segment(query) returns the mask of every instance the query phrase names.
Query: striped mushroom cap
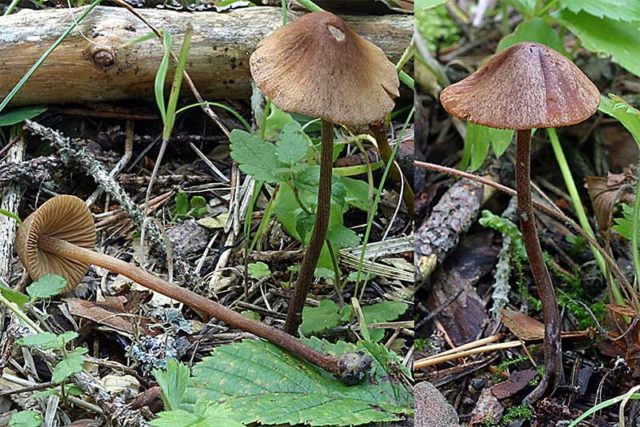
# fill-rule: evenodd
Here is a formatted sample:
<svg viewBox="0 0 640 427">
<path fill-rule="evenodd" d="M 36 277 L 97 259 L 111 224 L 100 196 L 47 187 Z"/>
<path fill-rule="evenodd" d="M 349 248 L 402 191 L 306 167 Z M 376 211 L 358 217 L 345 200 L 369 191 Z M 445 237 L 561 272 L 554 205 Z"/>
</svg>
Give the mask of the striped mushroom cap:
<svg viewBox="0 0 640 427">
<path fill-rule="evenodd" d="M 567 126 L 584 121 L 597 111 L 600 100 L 599 90 L 582 72 L 575 64 L 559 53 L 545 45 L 529 42 L 523 42 L 512 46 L 494 55 L 485 65 L 463 80 L 447 87 L 441 93 L 440 100 L 445 110 L 455 117 L 488 127 L 521 130 L 537 128 L 546 128 Z"/>
<path fill-rule="evenodd" d="M 40 235 L 46 235 L 60 239 L 84 248 L 93 250 L 95 246 L 96 235 L 93 217 L 83 201 L 78 197 L 67 195 L 62 195 L 52 198 L 43 204 L 26 219 L 18 229 L 16 240 L 16 250 L 20 259 L 32 279 L 36 280 L 47 274 L 56 274 L 65 278 L 68 282 L 65 292 L 71 290 L 79 283 L 86 273 L 88 264 L 66 259 L 40 250 L 38 246 L 38 239 Z"/>
<path fill-rule="evenodd" d="M 387 58 L 383 51 L 351 30 L 342 19 L 328 12 L 315 12 L 306 15 L 277 30 L 261 41 L 250 59 L 251 74 L 258 87 L 282 110 L 320 118 L 333 123 L 356 126 L 365 125 L 383 120 L 386 114 L 394 108 L 394 98 L 399 97 L 399 82 L 395 66 Z"/>
</svg>

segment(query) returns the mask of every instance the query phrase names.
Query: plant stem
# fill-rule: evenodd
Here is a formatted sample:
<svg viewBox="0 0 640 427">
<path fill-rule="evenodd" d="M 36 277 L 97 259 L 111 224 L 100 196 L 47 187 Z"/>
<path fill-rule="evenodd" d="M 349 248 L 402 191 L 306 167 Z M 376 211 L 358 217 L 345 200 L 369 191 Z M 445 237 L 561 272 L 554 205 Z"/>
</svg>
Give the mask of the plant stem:
<svg viewBox="0 0 640 427">
<path fill-rule="evenodd" d="M 640 247 L 639 243 L 640 221 L 640 179 L 637 179 L 637 183 L 636 192 L 633 209 L 632 228 L 631 246 L 632 250 L 632 257 L 636 278 L 636 287 L 640 279 Z"/>
<path fill-rule="evenodd" d="M 542 303 L 543 319 L 545 325 L 544 344 L 544 353 L 545 369 L 544 374 L 539 384 L 524 400 L 530 405 L 540 398 L 548 388 L 555 389 L 556 385 L 563 382 L 562 360 L 560 326 L 560 318 L 555 293 L 551 279 L 543 258 L 536 228 L 535 216 L 532 205 L 530 178 L 530 148 L 531 130 L 518 130 L 516 140 L 517 151 L 516 168 L 516 179 L 518 214 L 523 241 L 527 253 L 532 275 L 537 286 L 539 295 Z"/>
<path fill-rule="evenodd" d="M 44 333 L 43 329 L 41 328 L 26 315 L 16 304 L 12 302 L 7 299 L 0 292 L 0 304 L 4 305 L 11 311 L 30 328 L 35 333 Z"/>
<path fill-rule="evenodd" d="M 290 334 L 295 335 L 302 320 L 302 311 L 314 276 L 314 272 L 326 237 L 330 213 L 332 178 L 333 128 L 333 124 L 325 120 L 321 120 L 321 148 L 320 171 L 316 215 L 316 219 L 307 251 L 304 256 L 292 298 L 289 305 L 285 327 L 285 331 Z"/>
<path fill-rule="evenodd" d="M 582 227 L 591 237 L 595 239 L 595 235 L 592 229 L 582 203 L 570 169 L 555 129 L 549 128 L 547 130 L 553 150 L 566 186 L 579 223 Z M 602 256 L 593 245 L 589 245 L 596 262 L 604 277 L 607 277 L 607 271 L 606 264 Z M 624 304 L 624 299 L 617 283 L 613 280 L 611 288 L 614 299 L 619 304 Z"/>
<path fill-rule="evenodd" d="M 220 304 L 188 290 L 172 284 L 124 261 L 77 246 L 65 241 L 45 235 L 40 235 L 38 242 L 39 249 L 61 257 L 99 266 L 124 276 L 154 291 L 183 303 L 195 310 L 206 313 L 231 326 L 253 334 L 267 340 L 301 358 L 318 366 L 335 375 L 340 377 L 340 372 L 337 359 L 318 352 L 302 343 L 290 335 L 282 331 L 255 320 L 246 317 Z"/>
</svg>

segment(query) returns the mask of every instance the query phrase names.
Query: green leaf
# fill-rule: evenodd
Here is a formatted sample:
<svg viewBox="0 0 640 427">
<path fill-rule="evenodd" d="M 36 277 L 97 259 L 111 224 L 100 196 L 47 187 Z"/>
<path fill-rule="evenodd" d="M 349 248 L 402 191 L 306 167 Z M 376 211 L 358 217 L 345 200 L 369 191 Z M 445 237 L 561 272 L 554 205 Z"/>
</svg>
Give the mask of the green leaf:
<svg viewBox="0 0 640 427">
<path fill-rule="evenodd" d="M 178 217 L 182 217 L 187 215 L 189 210 L 189 205 L 188 196 L 185 192 L 179 191 L 175 197 L 175 201 L 176 205 L 174 211 L 174 215 Z"/>
<path fill-rule="evenodd" d="M 524 21 L 518 25 L 514 32 L 502 38 L 497 47 L 498 52 L 518 43 L 527 41 L 540 43 L 546 45 L 559 52 L 568 58 L 570 57 L 569 53 L 565 50 L 563 41 L 557 32 L 541 18 L 537 17 L 527 21 Z"/>
<path fill-rule="evenodd" d="M 50 274 L 46 274 L 39 279 L 33 282 L 26 290 L 32 300 L 42 299 L 51 297 L 60 294 L 68 284 L 66 279 L 58 275 Z"/>
<path fill-rule="evenodd" d="M 282 131 L 286 125 L 295 121 L 291 115 L 284 112 L 271 103 L 269 115 L 267 116 L 266 123 L 265 131 L 264 135 L 266 140 L 271 141 L 276 141 Z"/>
<path fill-rule="evenodd" d="M 33 106 L 27 107 L 16 108 L 6 112 L 0 113 L 0 127 L 14 125 L 23 122 L 24 120 L 31 119 L 37 116 L 47 110 L 47 107 L 43 106 Z"/>
<path fill-rule="evenodd" d="M 492 147 L 497 157 L 501 156 L 508 147 L 512 140 L 514 131 L 510 130 L 496 129 L 470 123 L 468 123 L 464 144 L 464 157 L 462 163 L 463 168 L 469 165 L 470 171 L 475 171 L 482 166 L 489 154 L 489 147 Z"/>
<path fill-rule="evenodd" d="M 429 9 L 434 8 L 446 3 L 449 0 L 415 0 L 414 10 L 416 10 Z"/>
<path fill-rule="evenodd" d="M 16 304 L 21 307 L 25 307 L 23 306 L 30 301 L 29 297 L 23 294 L 5 286 L 0 283 L 0 292 L 4 298 Z"/>
<path fill-rule="evenodd" d="M 253 279 L 258 279 L 270 276 L 272 273 L 269 267 L 266 263 L 260 261 L 255 263 L 250 263 L 247 265 L 249 277 Z"/>
<path fill-rule="evenodd" d="M 571 12 L 578 13 L 583 11 L 591 15 L 601 18 L 609 18 L 614 20 L 627 21 L 640 21 L 640 2 L 636 0 L 560 0 L 561 7 L 571 10 Z"/>
<path fill-rule="evenodd" d="M 303 321 L 300 327 L 303 334 L 307 336 L 337 327 L 340 323 L 340 316 L 338 307 L 334 301 L 327 299 L 321 301 L 318 307 L 303 307 L 302 317 Z"/>
<path fill-rule="evenodd" d="M 162 30 L 163 36 L 163 57 L 155 77 L 154 86 L 154 92 L 157 105 L 160 112 L 163 123 L 166 123 L 167 118 L 166 115 L 166 106 L 164 96 L 164 88 L 166 77 L 168 71 L 172 45 L 172 37 L 170 32 L 166 30 Z"/>
<path fill-rule="evenodd" d="M 191 198 L 190 203 L 190 208 L 189 213 L 192 217 L 197 219 L 202 217 L 208 213 L 207 208 L 207 203 L 206 199 L 202 196 L 196 195 Z"/>
<path fill-rule="evenodd" d="M 274 183 L 278 181 L 273 173 L 273 169 L 279 167 L 274 145 L 266 141 L 261 140 L 252 134 L 242 131 L 236 129 L 232 131 L 229 138 L 231 143 L 231 157 L 238 163 L 241 170 L 245 173 L 254 177 L 256 180 Z"/>
<path fill-rule="evenodd" d="M 213 403 L 201 402 L 197 402 L 193 413 L 183 410 L 166 411 L 158 414 L 158 417 L 151 421 L 149 424 L 155 427 L 217 427 L 221 426 L 230 427 L 243 427 L 246 425 L 237 420 L 230 411 L 226 409 L 221 405 Z"/>
<path fill-rule="evenodd" d="M 385 301 L 367 306 L 362 306 L 362 312 L 368 323 L 390 322 L 395 320 L 405 313 L 408 308 L 407 303 L 392 301 Z"/>
<path fill-rule="evenodd" d="M 66 344 L 79 336 L 75 331 L 68 331 L 60 335 L 57 335 L 53 333 L 47 332 L 26 336 L 17 340 L 17 344 L 28 347 L 37 346 L 45 350 L 52 349 L 62 349 Z"/>
<path fill-rule="evenodd" d="M 341 224 L 333 224 L 328 230 L 326 238 L 332 243 L 340 248 L 348 248 L 357 246 L 360 242 L 360 237 L 352 230 L 348 228 Z"/>
<path fill-rule="evenodd" d="M 640 145 L 640 111 L 628 104 L 625 100 L 618 96 L 610 93 L 608 97 L 601 96 L 601 102 L 599 106 L 599 110 L 604 113 L 617 119 L 631 134 L 638 145 Z"/>
<path fill-rule="evenodd" d="M 333 180 L 342 184 L 345 189 L 346 193 L 345 201 L 347 205 L 355 207 L 363 211 L 367 211 L 370 207 L 369 199 L 369 188 L 367 183 L 363 181 L 347 177 L 337 176 L 334 175 Z"/>
<path fill-rule="evenodd" d="M 206 358 L 195 366 L 190 388 L 187 392 L 189 402 L 193 403 L 197 401 L 218 402 L 246 424 L 253 422 L 264 424 L 297 424 L 343 426 L 400 420 L 402 415 L 412 414 L 412 396 L 399 379 L 378 362 L 375 356 L 369 380 L 353 386 L 347 386 L 315 366 L 294 357 L 269 342 L 254 340 L 246 340 L 240 343 L 217 347 L 211 357 Z M 336 355 L 358 350 L 369 352 L 362 344 L 356 346 L 343 342 L 335 344 L 315 339 L 303 341 L 328 354 Z M 374 347 L 375 351 L 387 351 L 378 347 Z"/>
<path fill-rule="evenodd" d="M 65 380 L 70 376 L 83 370 L 84 360 L 84 354 L 87 350 L 83 348 L 78 348 L 71 352 L 68 352 L 64 358 L 55 366 L 52 377 L 52 382 L 59 383 Z"/>
<path fill-rule="evenodd" d="M 166 365 L 166 370 L 161 370 L 157 369 L 153 371 L 154 376 L 162 390 L 162 396 L 165 408 L 169 410 L 178 410 L 182 401 L 189 382 L 189 366 L 180 363 L 174 359 L 168 359 Z"/>
<path fill-rule="evenodd" d="M 42 415 L 38 412 L 34 411 L 21 411 L 12 415 L 9 421 L 9 427 L 39 427 L 43 424 L 43 419 Z"/>
<path fill-rule="evenodd" d="M 484 227 L 493 229 L 499 232 L 503 235 L 511 238 L 514 249 L 520 258 L 525 259 L 527 258 L 520 231 L 516 225 L 508 219 L 494 214 L 487 210 L 482 210 L 482 218 L 479 219 L 479 223 Z"/>
<path fill-rule="evenodd" d="M 290 165 L 295 165 L 305 158 L 311 142 L 309 138 L 302 130 L 301 125 L 297 122 L 291 122 L 284 127 L 276 144 L 276 155 L 281 162 Z"/>
<path fill-rule="evenodd" d="M 511 143 L 513 139 L 514 130 L 506 129 L 500 129 L 488 128 L 488 135 L 491 146 L 494 153 L 498 158 L 502 156 Z"/>
<path fill-rule="evenodd" d="M 630 22 L 617 21 L 606 18 L 598 18 L 583 12 L 577 14 L 565 9 L 559 12 L 557 16 L 561 22 L 573 32 L 582 42 L 585 48 L 593 52 L 611 56 L 612 60 L 637 76 L 640 76 L 640 61 L 638 60 L 637 49 L 640 44 L 640 21 Z"/>
<path fill-rule="evenodd" d="M 630 241 L 632 237 L 633 231 L 632 233 L 633 228 L 632 224 L 633 220 L 633 206 L 629 204 L 621 204 L 622 212 L 622 217 L 618 217 L 614 218 L 615 225 L 612 226 L 612 229 L 626 239 Z"/>
</svg>

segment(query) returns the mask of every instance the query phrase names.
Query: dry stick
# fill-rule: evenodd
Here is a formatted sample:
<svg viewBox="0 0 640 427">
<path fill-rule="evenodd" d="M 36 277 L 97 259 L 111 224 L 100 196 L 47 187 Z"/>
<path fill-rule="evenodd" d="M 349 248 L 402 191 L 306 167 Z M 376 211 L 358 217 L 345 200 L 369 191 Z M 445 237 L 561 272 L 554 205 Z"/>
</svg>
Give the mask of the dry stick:
<svg viewBox="0 0 640 427">
<path fill-rule="evenodd" d="M 80 247 L 63 240 L 40 234 L 38 241 L 39 249 L 58 256 L 83 263 L 96 265 L 122 275 L 154 291 L 181 302 L 198 311 L 206 313 L 231 326 L 248 332 L 269 341 L 303 359 L 314 364 L 335 375 L 341 377 L 337 359 L 321 353 L 309 347 L 290 335 L 282 331 L 258 321 L 245 317 L 226 307 L 188 290 L 172 284 L 124 261 Z"/>
<path fill-rule="evenodd" d="M 333 123 L 322 119 L 321 136 L 322 140 L 321 147 L 320 172 L 316 216 L 316 220 L 308 247 L 305 254 L 289 306 L 285 326 L 285 331 L 290 334 L 295 335 L 302 320 L 302 312 L 310 286 L 314 276 L 314 272 L 325 240 L 329 220 L 331 200 L 332 174 L 333 132 Z"/>
<path fill-rule="evenodd" d="M 13 256 L 13 249 L 16 232 L 16 221 L 3 215 L 0 215 L 0 242 L 4 242 L 0 245 L 0 277 L 9 281 Z M 0 191 L 0 208 L 10 212 L 17 212 L 22 196 L 24 189 L 22 183 L 11 183 L 4 188 L 4 191 Z M 18 163 L 22 161 L 24 156 L 25 146 L 23 133 L 20 129 L 20 134 L 15 137 L 15 142 L 12 146 L 7 155 L 7 160 L 14 163 Z"/>
<path fill-rule="evenodd" d="M 455 353 L 443 355 L 439 355 L 431 358 L 422 359 L 415 362 L 413 368 L 415 370 L 437 365 L 448 361 L 471 355 L 517 347 L 524 346 L 524 342 L 519 340 L 502 343 L 492 344 L 473 348 Z"/>
<path fill-rule="evenodd" d="M 595 247 L 601 254 L 618 280 L 631 290 L 631 286 L 621 271 L 616 263 L 611 257 L 599 244 L 595 239 L 590 236 L 574 221 L 569 217 L 565 215 L 562 211 L 553 209 L 534 200 L 533 205 L 537 210 L 560 221 L 565 223 L 571 227 L 591 245 Z M 416 166 L 446 174 L 470 179 L 492 187 L 500 191 L 513 197 L 517 196 L 516 190 L 493 181 L 489 179 L 448 167 L 426 162 L 414 161 Z"/>
</svg>

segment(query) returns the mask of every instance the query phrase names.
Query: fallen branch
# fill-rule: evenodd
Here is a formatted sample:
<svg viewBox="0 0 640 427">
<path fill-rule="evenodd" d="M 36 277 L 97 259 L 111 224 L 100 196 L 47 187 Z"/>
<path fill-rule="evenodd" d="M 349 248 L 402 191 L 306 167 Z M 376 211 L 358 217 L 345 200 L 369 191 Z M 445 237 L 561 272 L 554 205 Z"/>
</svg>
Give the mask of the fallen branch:
<svg viewBox="0 0 640 427">
<path fill-rule="evenodd" d="M 129 12 L 121 8 L 96 7 L 71 35 L 65 39 L 29 80 L 10 105 L 21 105 L 107 101 L 153 97 L 154 79 L 163 54 L 162 42 L 156 38 L 131 45 L 127 44 L 150 32 L 147 26 Z M 251 95 L 251 78 L 249 70 L 249 56 L 261 39 L 282 24 L 281 8 L 269 7 L 252 7 L 221 13 L 206 12 L 188 13 L 148 9 L 138 11 L 153 27 L 170 31 L 174 37 L 174 44 L 179 46 L 187 24 L 191 22 L 194 32 L 187 70 L 204 98 L 237 98 L 248 99 Z M 5 96 L 44 50 L 66 29 L 81 9 L 48 9 L 39 11 L 26 10 L 0 18 L 0 25 L 3 29 L 0 40 L 0 100 Z M 413 35 L 413 20 L 411 16 L 399 15 L 357 16 L 345 17 L 354 30 L 382 48 L 392 61 L 398 61 Z"/>
</svg>

